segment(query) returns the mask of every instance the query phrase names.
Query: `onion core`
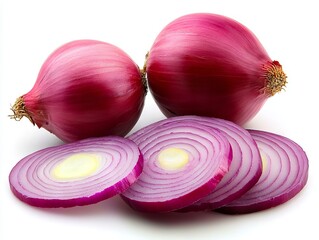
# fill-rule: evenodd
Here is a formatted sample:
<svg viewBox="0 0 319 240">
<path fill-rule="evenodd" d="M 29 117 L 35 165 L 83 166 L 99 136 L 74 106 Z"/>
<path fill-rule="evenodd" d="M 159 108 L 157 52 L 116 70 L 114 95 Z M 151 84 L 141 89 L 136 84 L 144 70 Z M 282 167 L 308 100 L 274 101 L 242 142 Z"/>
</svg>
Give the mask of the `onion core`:
<svg viewBox="0 0 319 240">
<path fill-rule="evenodd" d="M 180 169 L 186 165 L 189 161 L 189 157 L 188 153 L 184 150 L 180 148 L 166 148 L 160 152 L 157 159 L 160 167 L 166 170 L 176 170 Z"/>
</svg>

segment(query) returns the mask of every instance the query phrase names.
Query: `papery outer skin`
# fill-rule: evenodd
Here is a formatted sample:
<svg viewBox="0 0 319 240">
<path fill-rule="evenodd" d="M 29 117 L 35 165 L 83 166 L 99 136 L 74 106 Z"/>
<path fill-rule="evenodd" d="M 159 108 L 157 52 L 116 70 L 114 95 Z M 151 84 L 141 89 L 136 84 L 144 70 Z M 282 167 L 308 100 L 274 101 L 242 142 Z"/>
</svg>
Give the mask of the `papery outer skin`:
<svg viewBox="0 0 319 240">
<path fill-rule="evenodd" d="M 273 166 L 280 161 L 279 172 L 277 175 L 271 176 L 275 167 L 267 169 L 267 174 L 265 173 L 265 169 L 263 169 L 263 173 L 259 181 L 248 192 L 238 199 L 223 207 L 215 210 L 216 211 L 229 214 L 242 214 L 251 213 L 268 209 L 282 204 L 288 201 L 298 194 L 305 186 L 308 180 L 308 175 L 309 163 L 307 155 L 301 147 L 292 140 L 274 133 L 257 130 L 248 130 L 256 141 L 260 151 L 264 151 L 265 154 L 270 155 L 272 152 L 277 157 L 272 162 Z M 267 151 L 266 145 L 272 151 Z M 281 159 L 285 158 L 286 162 Z"/>
<path fill-rule="evenodd" d="M 194 124 L 193 122 L 182 121 L 170 122 L 170 118 L 160 122 L 161 124 L 155 123 L 139 130 L 128 137 L 138 145 L 144 157 L 144 168 L 140 177 L 128 190 L 121 194 L 121 196 L 126 203 L 136 210 L 146 212 L 168 212 L 177 210 L 185 207 L 193 203 L 212 192 L 228 171 L 232 160 L 232 152 L 231 147 L 225 136 L 218 130 L 210 128 L 206 126 Z M 183 142 L 184 141 L 175 138 L 178 132 L 175 132 L 174 128 L 183 128 L 187 129 L 186 135 L 180 138 L 183 139 L 190 133 L 198 135 L 198 131 L 203 133 L 204 132 L 216 141 L 220 141 L 221 149 L 209 149 L 220 154 L 218 160 L 214 159 L 207 163 L 210 165 L 219 160 L 220 164 L 217 169 L 214 169 L 214 172 L 210 173 L 208 178 L 205 178 L 205 182 L 201 185 L 190 177 L 188 182 L 188 186 L 180 185 L 183 189 L 187 188 L 189 190 L 182 193 L 185 194 L 180 195 L 172 191 L 172 185 L 178 184 L 180 179 L 174 175 L 174 182 L 167 186 L 158 186 L 154 189 L 146 184 L 156 184 L 156 181 L 162 181 L 166 182 L 170 181 L 170 174 L 167 174 L 168 177 L 156 175 L 156 179 L 153 179 L 152 183 L 145 181 L 144 175 L 149 180 L 148 178 L 154 178 L 151 174 L 152 170 L 157 173 L 159 170 L 151 167 L 153 158 L 148 158 L 148 154 L 153 154 L 154 149 L 153 149 L 143 145 L 153 144 L 158 140 L 151 141 L 155 136 L 149 136 L 149 134 L 158 136 L 157 131 L 161 132 L 163 138 L 161 144 L 172 139 Z M 167 195 L 161 195 L 161 198 L 155 197 L 153 191 L 161 191 L 163 187 L 163 190 L 171 192 Z M 190 172 L 194 173 L 192 168 L 177 173 L 186 176 Z M 140 189 L 140 187 L 145 188 L 142 195 L 135 189 Z M 198 146 L 193 145 L 198 152 L 200 152 Z M 172 192 L 179 196 L 172 197 Z M 170 132 L 170 134 L 166 135 L 166 131 Z M 149 193 L 150 189 L 152 189 L 152 193 Z M 134 195 L 138 193 L 138 196 Z"/>
<path fill-rule="evenodd" d="M 146 66 L 149 89 L 162 112 L 168 117 L 179 115 L 200 115 L 226 119 L 241 125 L 245 123 L 255 116 L 270 95 L 265 91 L 266 83 L 264 66 L 270 65 L 272 61 L 263 47 L 253 33 L 241 24 L 229 18 L 213 14 L 198 13 L 184 16 L 177 19 L 166 26 L 157 37 L 149 53 Z"/>
<path fill-rule="evenodd" d="M 64 145 L 46 148 L 33 153 L 27 156 L 17 163 L 15 167 L 11 170 L 9 178 L 11 190 L 16 197 L 22 201 L 32 206 L 44 208 L 57 208 L 61 207 L 66 208 L 94 204 L 112 197 L 126 190 L 131 184 L 135 182 L 142 171 L 143 167 L 143 157 L 136 144 L 131 141 L 130 140 L 115 136 L 107 136 L 109 137 L 94 138 L 90 138 Z M 37 176 L 38 172 L 32 174 L 32 176 L 20 176 L 19 170 L 20 172 L 23 167 L 22 165 L 28 162 L 32 162 L 32 164 L 36 164 L 38 160 L 31 160 L 48 152 L 51 154 L 55 152 L 65 151 L 69 154 L 79 151 L 93 151 L 89 147 L 94 144 L 99 145 L 103 145 L 103 143 L 108 141 L 112 141 L 112 144 L 116 144 L 121 145 L 125 148 L 126 145 L 135 150 L 138 154 L 134 160 L 136 163 L 129 173 L 113 185 L 105 188 L 102 187 L 103 183 L 97 186 L 92 186 L 98 181 L 89 182 L 89 180 L 71 181 L 66 182 L 69 186 L 54 185 L 58 193 L 55 197 L 41 196 L 42 195 L 37 196 L 35 193 L 31 193 L 26 190 L 25 183 L 21 178 L 26 177 L 32 177 Z M 58 194 L 64 194 L 67 196 L 77 191 L 83 191 L 83 196 L 74 196 L 71 198 L 63 197 L 59 197 Z M 97 188 L 95 192 L 90 194 L 85 194 L 85 189 L 88 188 L 90 189 L 95 187 Z M 41 179 L 41 187 L 45 186 L 47 179 Z M 74 184 L 72 191 L 68 192 L 70 189 L 70 184 Z M 37 167 L 41 166 L 40 162 Z M 99 177 L 103 177 L 99 173 Z M 47 161 L 42 159 L 41 161 Z"/>
<path fill-rule="evenodd" d="M 23 100 L 28 113 L 37 126 L 44 128 L 53 133 L 59 138 L 66 142 L 70 142 L 89 137 L 96 137 L 108 135 L 115 135 L 124 136 L 130 131 L 138 120 L 144 106 L 145 90 L 143 85 L 139 68 L 128 55 L 116 46 L 103 42 L 92 40 L 76 40 L 62 46 L 52 53 L 44 63 L 40 71 L 36 82 L 32 90 L 23 96 Z"/>
</svg>

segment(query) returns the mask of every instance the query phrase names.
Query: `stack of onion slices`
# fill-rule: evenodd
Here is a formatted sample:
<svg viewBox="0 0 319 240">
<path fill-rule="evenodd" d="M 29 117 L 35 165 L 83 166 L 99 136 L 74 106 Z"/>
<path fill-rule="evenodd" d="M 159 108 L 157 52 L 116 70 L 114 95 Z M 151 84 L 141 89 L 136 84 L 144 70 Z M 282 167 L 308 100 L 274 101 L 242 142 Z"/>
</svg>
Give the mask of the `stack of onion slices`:
<svg viewBox="0 0 319 240">
<path fill-rule="evenodd" d="M 129 137 L 132 140 L 137 143 L 144 157 L 144 169 L 139 179 L 126 191 L 122 195 L 123 199 L 133 208 L 141 211 L 154 212 L 165 212 L 177 210 L 190 205 L 211 193 L 228 171 L 232 158 L 232 154 L 231 147 L 228 140 L 220 131 L 204 125 L 181 119 L 179 121 L 172 118 L 151 125 L 138 131 Z"/>
<path fill-rule="evenodd" d="M 303 189 L 308 180 L 308 158 L 302 148 L 295 142 L 285 137 L 272 133 L 254 130 L 246 130 L 232 122 L 220 119 L 195 116 L 181 116 L 167 119 L 154 123 L 135 132 L 127 138 L 113 137 L 91 138 L 38 151 L 22 159 L 12 170 L 9 178 L 12 191 L 21 200 L 36 207 L 69 207 L 93 204 L 118 194 L 135 210 L 147 212 L 166 212 L 209 211 L 213 210 L 229 214 L 249 213 L 273 207 L 288 201 Z"/>
<path fill-rule="evenodd" d="M 126 191 L 122 195 L 123 199 L 135 210 L 156 212 L 165 211 L 177 211 L 181 212 L 205 210 L 215 210 L 230 214 L 255 212 L 276 206 L 289 200 L 302 190 L 306 184 L 308 176 L 308 158 L 300 146 L 288 138 L 271 133 L 254 130 L 248 131 L 233 123 L 225 120 L 205 117 L 191 116 L 183 116 L 169 118 L 150 125 L 132 134 L 129 138 L 138 144 L 144 156 L 145 166 L 143 172 L 137 181 Z M 197 191 L 189 195 L 190 190 L 200 184 L 198 180 L 199 174 L 192 173 L 194 165 L 184 162 L 173 169 L 165 169 L 161 163 L 163 155 L 177 164 L 181 159 L 193 157 L 184 147 L 184 143 L 193 144 L 190 148 L 194 149 L 200 158 L 205 155 L 207 151 L 216 151 L 215 148 L 201 148 L 201 140 L 208 134 L 221 134 L 225 136 L 232 149 L 231 165 L 218 184 L 211 185 L 211 192 L 204 197 L 196 196 Z M 197 129 L 207 130 L 205 134 Z M 188 195 L 192 196 L 191 200 Z"/>
<path fill-rule="evenodd" d="M 232 202 L 218 211 L 231 214 L 248 213 L 263 210 L 277 206 L 288 201 L 301 191 L 307 183 L 308 175 L 308 160 L 306 155 L 302 148 L 295 142 L 285 137 L 272 133 L 255 130 L 248 130 L 257 143 L 259 149 L 262 157 L 263 167 L 263 172 L 258 182 L 245 194 L 240 198 Z"/>
</svg>

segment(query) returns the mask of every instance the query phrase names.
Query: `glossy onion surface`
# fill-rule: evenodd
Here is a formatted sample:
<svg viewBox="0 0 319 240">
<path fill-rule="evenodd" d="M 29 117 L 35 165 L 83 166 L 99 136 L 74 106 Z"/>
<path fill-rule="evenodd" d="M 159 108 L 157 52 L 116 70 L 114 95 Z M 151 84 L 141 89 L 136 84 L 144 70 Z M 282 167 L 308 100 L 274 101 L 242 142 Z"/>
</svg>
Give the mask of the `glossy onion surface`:
<svg viewBox="0 0 319 240">
<path fill-rule="evenodd" d="M 19 120 L 23 117 L 27 117 L 32 123 L 51 132 L 64 141 L 70 142 L 90 137 L 96 137 L 110 135 L 124 136 L 133 128 L 139 118 L 144 105 L 146 91 L 139 68 L 127 54 L 117 47 L 108 43 L 92 40 L 77 40 L 65 44 L 52 53 L 44 63 L 40 71 L 37 79 L 31 91 L 18 98 L 12 109 L 14 113 L 13 118 Z"/>
<path fill-rule="evenodd" d="M 183 16 L 171 22 L 160 32 L 150 50 L 147 58 L 146 69 L 150 91 L 162 112 L 168 117 L 183 115 L 196 115 L 220 118 L 230 120 L 241 126 L 255 116 L 268 98 L 281 90 L 286 85 L 286 77 L 278 61 L 272 61 L 264 48 L 254 34 L 239 22 L 221 15 L 206 13 L 199 13 Z"/>
</svg>

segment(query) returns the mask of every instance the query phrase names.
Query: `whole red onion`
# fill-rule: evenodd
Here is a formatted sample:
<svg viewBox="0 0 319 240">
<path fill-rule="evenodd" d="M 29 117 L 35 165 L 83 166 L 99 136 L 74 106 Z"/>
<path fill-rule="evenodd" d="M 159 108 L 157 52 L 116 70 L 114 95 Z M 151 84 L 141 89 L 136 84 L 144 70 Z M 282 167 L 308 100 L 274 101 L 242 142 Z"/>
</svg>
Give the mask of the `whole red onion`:
<svg viewBox="0 0 319 240">
<path fill-rule="evenodd" d="M 232 19 L 219 15 L 204 13 L 198 13 L 180 17 L 166 26 L 157 37 L 149 53 L 146 64 L 146 70 L 150 90 L 162 112 L 168 117 L 178 115 L 197 115 L 217 117 L 230 120 L 241 125 L 253 118 L 268 98 L 281 90 L 286 85 L 286 77 L 278 61 L 272 61 L 263 47 L 254 34 L 243 25 Z"/>
<path fill-rule="evenodd" d="M 48 130 L 64 141 L 69 142 L 89 137 L 95 137 L 109 135 L 126 135 L 133 127 L 139 118 L 144 105 L 144 100 L 146 92 L 141 73 L 139 68 L 128 55 L 116 46 L 101 41 L 89 40 L 77 40 L 65 44 L 52 53 L 44 63 L 33 88 L 27 93 L 18 98 L 12 109 L 14 113 L 12 117 L 18 120 L 25 116 L 33 123 Z"/>
</svg>

